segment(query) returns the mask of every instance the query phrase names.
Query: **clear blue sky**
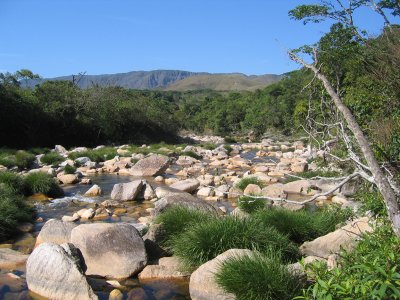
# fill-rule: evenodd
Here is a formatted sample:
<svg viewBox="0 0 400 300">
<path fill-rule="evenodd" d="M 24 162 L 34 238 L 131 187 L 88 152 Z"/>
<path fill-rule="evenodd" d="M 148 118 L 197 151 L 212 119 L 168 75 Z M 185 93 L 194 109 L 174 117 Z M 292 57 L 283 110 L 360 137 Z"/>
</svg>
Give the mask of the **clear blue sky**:
<svg viewBox="0 0 400 300">
<path fill-rule="evenodd" d="M 315 42 L 329 28 L 328 24 L 306 25 L 289 19 L 287 11 L 299 4 L 316 2 L 307 0 L 0 0 L 0 72 L 13 72 L 25 67 L 44 77 L 50 77 L 74 74 L 85 71 L 89 74 L 99 74 L 125 72 L 136 70 L 172 69 L 212 72 L 241 72 L 247 74 L 284 73 L 298 67 L 290 62 L 284 50 Z M 367 21 L 368 29 L 375 30 L 381 26 L 381 20 L 365 13 L 359 16 L 359 21 Z"/>
</svg>

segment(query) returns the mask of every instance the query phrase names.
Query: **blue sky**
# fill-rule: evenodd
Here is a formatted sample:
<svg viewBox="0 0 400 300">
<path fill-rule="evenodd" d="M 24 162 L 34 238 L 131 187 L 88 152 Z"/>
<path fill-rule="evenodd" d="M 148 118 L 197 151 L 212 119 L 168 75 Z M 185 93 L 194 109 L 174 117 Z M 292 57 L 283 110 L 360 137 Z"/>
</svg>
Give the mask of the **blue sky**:
<svg viewBox="0 0 400 300">
<path fill-rule="evenodd" d="M 304 0 L 127 0 L 0 0 L 0 72 L 13 72 L 25 67 L 44 77 L 50 77 L 88 72 L 86 74 L 99 74 L 125 72 L 136 70 L 175 69 L 218 73 L 231 72 L 239 72 L 247 74 L 284 73 L 298 67 L 290 61 L 285 53 L 285 48 L 294 48 L 317 41 L 320 36 L 329 29 L 329 24 L 314 24 L 303 26 L 301 22 L 290 20 L 286 12 L 297 5 L 316 2 Z M 366 28 L 376 33 L 382 22 L 378 17 L 365 12 L 358 15 L 358 21 L 366 24 Z"/>
</svg>

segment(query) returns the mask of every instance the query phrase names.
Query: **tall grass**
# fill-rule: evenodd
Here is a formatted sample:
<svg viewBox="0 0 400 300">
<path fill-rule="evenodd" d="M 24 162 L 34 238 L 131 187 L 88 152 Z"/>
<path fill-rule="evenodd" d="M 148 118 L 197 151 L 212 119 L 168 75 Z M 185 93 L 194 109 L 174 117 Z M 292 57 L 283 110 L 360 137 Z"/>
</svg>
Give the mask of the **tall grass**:
<svg viewBox="0 0 400 300">
<path fill-rule="evenodd" d="M 25 189 L 27 195 L 32 195 L 37 193 L 41 193 L 53 198 L 62 197 L 64 194 L 63 190 L 59 186 L 55 179 L 51 175 L 41 172 L 35 172 L 31 173 L 24 177 L 24 181 Z"/>
<path fill-rule="evenodd" d="M 207 213 L 202 211 L 198 211 L 180 206 L 172 206 L 166 210 L 156 218 L 155 223 L 162 224 L 163 231 L 165 236 L 163 243 L 166 247 L 171 246 L 171 240 L 175 237 L 183 232 L 195 224 L 200 223 L 207 222 L 215 217 Z"/>
<path fill-rule="evenodd" d="M 298 211 L 292 211 L 280 208 L 260 211 L 252 216 L 267 226 L 271 226 L 275 228 L 280 232 L 288 236 L 290 240 L 298 244 L 311 240 L 335 230 L 336 225 L 348 219 L 352 214 L 350 210 L 341 210 L 339 207 L 334 206 L 314 212 L 304 210 Z"/>
<path fill-rule="evenodd" d="M 290 261 L 298 258 L 298 249 L 289 240 L 286 236 L 278 232 L 277 230 L 258 221 L 250 218 L 241 219 L 229 216 L 227 217 L 211 219 L 207 222 L 198 223 L 191 226 L 171 240 L 171 246 L 173 253 L 181 258 L 187 266 L 194 267 L 198 266 L 214 258 L 227 250 L 234 248 L 257 250 L 264 253 L 270 249 L 277 251 L 282 251 L 282 256 L 285 261 Z"/>
<path fill-rule="evenodd" d="M 252 213 L 259 211 L 265 208 L 266 204 L 266 200 L 261 198 L 253 198 L 249 196 L 240 196 L 237 202 L 239 208 L 244 211 L 251 214 Z"/>
<path fill-rule="evenodd" d="M 250 184 L 253 184 L 257 185 L 261 188 L 265 186 L 265 184 L 260 180 L 256 177 L 249 176 L 249 177 L 242 178 L 236 185 L 236 187 L 243 191 L 244 191 L 246 187 Z"/>
<path fill-rule="evenodd" d="M 60 164 L 60 163 L 64 161 L 64 159 L 59 153 L 55 152 L 51 152 L 44 154 L 40 159 L 40 161 L 45 164 L 56 166 Z"/>
<path fill-rule="evenodd" d="M 13 234 L 17 232 L 17 227 L 20 223 L 32 221 L 35 214 L 34 209 L 27 204 L 23 198 L 23 196 L 17 194 L 12 190 L 7 187 L 3 184 L 0 184 L 0 242 L 8 238 Z"/>
<path fill-rule="evenodd" d="M 107 160 L 113 159 L 114 157 L 118 155 L 117 151 L 118 150 L 112 147 L 105 147 L 98 149 L 94 150 L 90 150 L 79 152 L 72 152 L 67 156 L 71 159 L 74 160 L 80 157 L 88 157 L 91 161 L 96 162 L 103 162 Z"/>
<path fill-rule="evenodd" d="M 286 266 L 282 265 L 279 252 L 270 251 L 265 255 L 258 253 L 236 257 L 229 258 L 222 263 L 219 270 L 215 275 L 217 283 L 228 293 L 233 293 L 238 300 L 274 300 L 278 299 L 282 300 L 291 299 L 299 294 L 301 288 L 303 287 L 302 280 L 299 275 L 291 273 Z"/>
<path fill-rule="evenodd" d="M 4 184 L 2 185 L 7 188 L 16 194 L 23 194 L 25 193 L 24 182 L 21 176 L 15 173 L 6 171 L 8 172 L 0 172 L 0 184 Z"/>
</svg>

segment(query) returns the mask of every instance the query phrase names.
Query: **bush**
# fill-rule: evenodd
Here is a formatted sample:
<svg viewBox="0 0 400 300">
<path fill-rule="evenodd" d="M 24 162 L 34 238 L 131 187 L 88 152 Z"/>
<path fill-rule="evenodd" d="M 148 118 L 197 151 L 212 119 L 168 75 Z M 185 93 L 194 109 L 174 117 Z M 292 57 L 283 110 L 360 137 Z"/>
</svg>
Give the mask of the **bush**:
<svg viewBox="0 0 400 300">
<path fill-rule="evenodd" d="M 67 174 L 74 174 L 76 171 L 76 167 L 72 166 L 68 164 L 64 167 L 64 173 Z"/>
<path fill-rule="evenodd" d="M 24 182 L 26 193 L 26 195 L 32 195 L 37 193 L 41 193 L 53 198 L 61 197 L 65 194 L 63 191 L 55 180 L 51 175 L 41 172 L 34 172 L 29 174 L 24 178 Z"/>
<path fill-rule="evenodd" d="M 259 300 L 291 299 L 298 294 L 301 288 L 303 287 L 301 278 L 297 275 L 291 273 L 286 266 L 282 265 L 279 253 L 270 251 L 267 255 L 263 255 L 256 253 L 250 255 L 230 258 L 223 262 L 220 268 L 216 274 L 216 281 L 226 292 L 234 294 L 238 300 Z"/>
<path fill-rule="evenodd" d="M 0 165 L 2 165 L 8 168 L 10 168 L 16 166 L 16 160 L 14 155 L 11 155 L 3 153 L 1 154 L 0 155 Z"/>
<path fill-rule="evenodd" d="M 55 152 L 50 152 L 48 153 L 43 155 L 40 159 L 41 162 L 47 165 L 49 165 L 58 166 L 62 161 L 63 163 L 64 159 L 59 153 Z"/>
<path fill-rule="evenodd" d="M 90 150 L 79 152 L 73 152 L 68 155 L 70 159 L 74 160 L 80 157 L 86 157 L 90 158 L 91 161 L 96 162 L 103 162 L 111 159 L 118 155 L 117 151 L 115 148 L 111 147 L 105 147 L 98 149 L 94 150 Z"/>
<path fill-rule="evenodd" d="M 292 242 L 300 244 L 306 241 L 309 241 L 335 230 L 336 225 L 348 219 L 351 215 L 350 210 L 341 210 L 337 205 L 314 212 L 306 211 L 307 210 L 296 211 L 292 211 L 284 209 L 273 209 L 257 212 L 253 217 L 268 226 L 271 226 L 277 229 L 281 233 L 287 235 Z"/>
<path fill-rule="evenodd" d="M 342 253 L 339 263 L 339 268 L 328 270 L 325 264 L 320 263 L 316 263 L 305 266 L 314 276 L 312 285 L 307 289 L 303 291 L 303 295 L 295 299 L 400 299 L 400 241 L 393 233 L 389 225 L 387 224 L 377 227 L 374 233 L 366 234 L 352 253 Z"/>
<path fill-rule="evenodd" d="M 26 151 L 20 150 L 15 153 L 15 158 L 16 166 L 21 169 L 26 169 L 30 167 L 36 159 L 36 157 L 35 155 L 28 152 Z"/>
<path fill-rule="evenodd" d="M 8 238 L 13 234 L 17 232 L 17 226 L 21 223 L 25 222 L 29 222 L 33 220 L 35 214 L 34 209 L 27 204 L 24 199 L 22 195 L 16 195 L 14 191 L 4 186 L 0 185 L 0 241 L 3 241 Z"/>
<path fill-rule="evenodd" d="M 165 239 L 163 243 L 167 246 L 171 246 L 171 240 L 178 235 L 187 229 L 191 226 L 198 223 L 207 222 L 213 218 L 211 214 L 204 212 L 186 208 L 181 206 L 174 206 L 166 210 L 156 218 L 155 222 L 162 225 L 163 231 L 165 234 Z"/>
<path fill-rule="evenodd" d="M 274 228 L 266 226 L 262 223 L 249 218 L 241 219 L 229 216 L 221 218 L 212 219 L 207 222 L 199 223 L 192 225 L 183 232 L 171 240 L 171 246 L 173 253 L 182 259 L 187 266 L 194 267 L 198 266 L 214 258 L 227 250 L 235 248 L 257 250 L 264 253 L 271 248 L 275 251 L 282 251 L 284 261 L 290 261 L 298 257 L 298 249 L 290 242 L 288 238 L 280 233 Z"/>
<path fill-rule="evenodd" d="M 0 183 L 7 188 L 16 194 L 18 194 L 23 195 L 25 191 L 24 190 L 24 186 L 23 179 L 18 174 L 11 172 L 0 172 Z"/>
<path fill-rule="evenodd" d="M 253 198 L 249 196 L 240 196 L 238 200 L 238 207 L 242 210 L 248 213 L 253 213 L 262 209 L 265 208 L 266 201 L 265 199 L 257 198 Z"/>
<path fill-rule="evenodd" d="M 243 178 L 235 185 L 235 186 L 243 191 L 249 184 L 253 184 L 257 185 L 262 188 L 263 186 L 264 188 L 264 183 L 256 177 L 252 177 L 251 176 Z"/>
<path fill-rule="evenodd" d="M 224 142 L 227 143 L 231 144 L 236 143 L 237 143 L 236 139 L 232 137 L 228 136 L 224 137 Z"/>
</svg>

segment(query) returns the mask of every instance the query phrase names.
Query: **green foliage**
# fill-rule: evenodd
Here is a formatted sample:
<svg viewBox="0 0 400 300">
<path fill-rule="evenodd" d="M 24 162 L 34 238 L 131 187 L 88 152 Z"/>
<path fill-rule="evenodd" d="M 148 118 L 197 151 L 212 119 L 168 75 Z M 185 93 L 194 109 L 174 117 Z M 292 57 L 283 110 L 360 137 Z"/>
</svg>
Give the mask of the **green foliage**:
<svg viewBox="0 0 400 300">
<path fill-rule="evenodd" d="M 186 208 L 181 206 L 174 206 L 166 210 L 156 218 L 155 223 L 162 224 L 163 232 L 165 235 L 165 239 L 163 243 L 167 246 L 171 246 L 171 241 L 177 236 L 195 224 L 200 223 L 207 222 L 213 218 L 213 216 L 209 214 L 204 212 Z"/>
<path fill-rule="evenodd" d="M 306 241 L 309 241 L 335 230 L 337 225 L 347 220 L 352 214 L 350 210 L 343 210 L 336 206 L 332 205 L 330 207 L 313 212 L 305 210 L 296 211 L 292 211 L 284 209 L 272 209 L 260 211 L 254 215 L 254 218 L 258 220 L 267 226 L 275 227 L 279 232 L 288 236 L 290 240 L 295 243 L 300 244 Z"/>
<path fill-rule="evenodd" d="M 199 160 L 202 159 L 202 156 L 192 151 L 184 151 L 186 152 L 182 152 L 181 155 L 184 156 L 188 156 Z"/>
<path fill-rule="evenodd" d="M 235 294 L 237 300 L 273 300 L 277 299 L 288 300 L 297 295 L 302 287 L 302 279 L 297 275 L 290 272 L 286 266 L 282 265 L 279 252 L 269 251 L 266 256 L 258 253 L 230 258 L 224 261 L 215 276 L 217 282 L 226 292 Z"/>
<path fill-rule="evenodd" d="M 30 173 L 24 177 L 24 181 L 25 189 L 27 195 L 32 195 L 37 193 L 41 193 L 53 198 L 61 197 L 64 195 L 63 191 L 55 180 L 51 175 L 41 172 L 34 172 Z"/>
<path fill-rule="evenodd" d="M 33 208 L 28 205 L 24 200 L 22 195 L 15 193 L 15 191 L 10 189 L 6 187 L 2 184 L 0 184 L 0 241 L 4 241 L 6 239 L 10 237 L 17 232 L 17 227 L 20 223 L 27 222 L 31 222 L 35 216 L 35 212 Z"/>
<path fill-rule="evenodd" d="M 265 225 L 259 221 L 248 218 L 243 219 L 227 216 L 227 217 L 212 219 L 207 222 L 198 223 L 191 226 L 186 230 L 171 240 L 171 247 L 174 254 L 182 259 L 188 266 L 195 267 L 200 265 L 214 258 L 227 250 L 235 248 L 256 250 L 265 253 L 271 249 L 275 251 L 282 251 L 282 256 L 285 261 L 290 261 L 298 257 L 298 249 L 283 235 L 273 228 Z"/>
<path fill-rule="evenodd" d="M 36 156 L 35 155 L 28 152 L 26 151 L 20 150 L 15 153 L 15 162 L 17 167 L 21 169 L 28 169 L 33 163 L 36 160 Z"/>
<path fill-rule="evenodd" d="M 25 190 L 24 189 L 24 184 L 23 180 L 20 175 L 16 174 L 17 173 L 10 172 L 6 171 L 8 172 L 0 172 L 0 183 L 8 189 L 16 194 L 24 194 Z"/>
<path fill-rule="evenodd" d="M 240 196 L 237 203 L 239 208 L 244 211 L 248 213 L 253 213 L 262 209 L 265 208 L 265 199 L 258 198 L 254 198 L 249 196 Z"/>
<path fill-rule="evenodd" d="M 335 268 L 329 271 L 324 265 L 318 264 L 308 265 L 307 267 L 314 275 L 314 283 L 307 289 L 303 291 L 303 295 L 295 299 L 400 299 L 400 241 L 393 233 L 389 225 L 388 224 L 377 227 L 375 232 L 367 234 L 352 253 L 343 253 L 339 262 L 339 268 Z"/>
<path fill-rule="evenodd" d="M 67 174 L 74 174 L 76 171 L 76 167 L 72 166 L 68 164 L 64 167 L 64 173 Z"/>
<path fill-rule="evenodd" d="M 229 144 L 233 144 L 238 142 L 237 141 L 234 137 L 229 136 L 225 136 L 224 138 L 224 142 Z"/>
<path fill-rule="evenodd" d="M 41 162 L 47 165 L 49 165 L 58 166 L 62 161 L 63 163 L 64 159 L 59 153 L 55 152 L 51 152 L 44 154 L 40 159 Z"/>
<path fill-rule="evenodd" d="M 212 143 L 204 143 L 206 144 L 202 144 L 201 147 L 206 149 L 209 150 L 214 150 L 217 146 L 216 144 Z"/>
<path fill-rule="evenodd" d="M 230 155 L 230 154 L 233 150 L 233 148 L 229 145 L 225 144 L 224 147 L 224 148 L 227 152 L 228 155 Z"/>
<path fill-rule="evenodd" d="M 382 217 L 387 215 L 387 212 L 383 197 L 382 196 L 376 189 L 367 185 L 365 185 L 357 191 L 354 197 L 354 199 L 359 201 L 362 202 L 361 212 L 365 212 L 370 211 L 373 215 Z"/>
<path fill-rule="evenodd" d="M 316 170 L 312 171 L 307 171 L 295 174 L 297 176 L 308 179 L 316 177 L 324 177 L 328 178 L 335 177 L 340 177 L 341 175 L 340 173 L 336 171 L 324 170 Z M 286 183 L 295 181 L 299 180 L 299 178 L 288 176 L 285 180 L 284 182 Z"/>
<path fill-rule="evenodd" d="M 256 177 L 248 176 L 249 177 L 242 178 L 236 185 L 236 187 L 243 191 L 249 184 L 253 184 L 257 185 L 262 188 L 263 186 L 264 188 L 264 183 Z"/>
<path fill-rule="evenodd" d="M 91 161 L 96 162 L 103 162 L 111 159 L 118 155 L 116 149 L 112 147 L 103 147 L 103 148 L 84 151 L 78 152 L 72 152 L 67 156 L 71 159 L 74 160 L 80 157 L 88 157 Z"/>
</svg>

